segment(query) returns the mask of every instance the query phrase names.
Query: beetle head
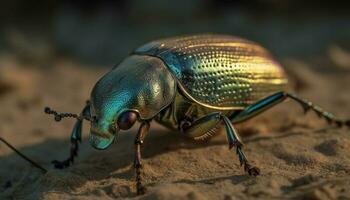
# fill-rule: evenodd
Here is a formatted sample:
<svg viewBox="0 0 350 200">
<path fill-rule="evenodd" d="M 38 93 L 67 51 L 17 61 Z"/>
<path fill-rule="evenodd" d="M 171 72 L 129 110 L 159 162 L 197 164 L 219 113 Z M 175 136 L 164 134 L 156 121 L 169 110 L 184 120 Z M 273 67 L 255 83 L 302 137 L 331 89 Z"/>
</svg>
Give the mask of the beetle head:
<svg viewBox="0 0 350 200">
<path fill-rule="evenodd" d="M 92 146 L 97 149 L 105 149 L 110 146 L 110 145 L 115 139 L 116 134 L 119 130 L 114 125 L 114 116 L 109 114 L 109 113 L 102 112 L 92 104 L 90 106 L 90 117 L 91 125 L 90 132 L 89 141 Z"/>
<path fill-rule="evenodd" d="M 115 139 L 120 130 L 129 130 L 136 121 L 138 117 L 136 111 L 123 111 L 117 118 L 116 115 L 110 115 L 107 113 L 97 115 L 96 113 L 93 113 L 92 116 L 90 134 L 89 141 L 92 146 L 97 149 L 105 149 L 110 146 Z"/>
<path fill-rule="evenodd" d="M 104 110 L 101 111 L 101 107 L 97 107 L 98 109 L 89 101 L 87 101 L 87 104 L 79 115 L 72 113 L 60 113 L 48 107 L 45 108 L 45 113 L 53 115 L 56 121 L 60 121 L 64 118 L 76 118 L 77 121 L 73 129 L 71 134 L 71 138 L 80 141 L 81 139 L 82 122 L 84 119 L 91 122 L 90 135 L 89 142 L 90 140 L 91 145 L 97 149 L 106 149 L 115 139 L 116 135 L 120 129 L 125 130 L 129 129 L 135 122 L 137 118 L 137 113 L 133 111 L 129 111 L 123 112 L 117 119 L 114 114 L 110 114 Z"/>
<path fill-rule="evenodd" d="M 117 136 L 119 130 L 124 130 L 128 129 L 138 120 L 150 120 L 156 116 L 160 111 L 173 102 L 176 92 L 176 82 L 161 59 L 154 57 L 137 55 L 133 55 L 128 57 L 101 78 L 95 85 L 91 93 L 89 102 L 80 115 L 68 114 L 72 117 L 77 118 L 80 126 L 83 118 L 91 122 L 90 137 L 90 142 L 92 146 L 98 149 L 105 149 L 111 145 Z M 72 135 L 80 135 L 74 133 L 80 133 L 81 127 L 77 125 L 77 128 L 74 128 Z M 68 113 L 56 113 L 54 118 L 60 119 Z M 47 113 L 54 114 L 51 110 L 47 110 Z"/>
<path fill-rule="evenodd" d="M 90 134 L 90 141 L 93 147 L 100 149 L 106 149 L 115 139 L 119 130 L 124 130 L 128 129 L 134 124 L 136 120 L 150 120 L 165 107 L 172 103 L 175 96 L 176 82 L 161 59 L 154 57 L 137 55 L 133 55 L 128 57 L 106 74 L 95 84 L 90 97 L 91 104 L 90 104 L 92 123 Z"/>
<path fill-rule="evenodd" d="M 91 124 L 89 141 L 92 146 L 97 149 L 105 149 L 110 146 L 115 139 L 120 130 L 126 130 L 132 127 L 132 126 L 136 121 L 138 117 L 137 113 L 134 111 L 125 111 L 119 114 L 119 115 L 114 112 L 110 112 L 106 111 L 101 112 L 101 110 L 97 112 L 95 108 L 91 105 Z"/>
<path fill-rule="evenodd" d="M 89 141 L 92 146 L 97 149 L 105 149 L 112 144 L 120 130 L 126 130 L 132 127 L 132 126 L 139 117 L 138 109 L 134 109 L 134 106 L 140 104 L 134 99 L 138 96 L 127 86 L 133 82 L 128 80 L 129 76 L 116 76 L 121 74 L 112 70 L 112 71 L 103 76 L 96 84 L 91 92 L 90 105 L 91 125 Z M 131 86 L 136 89 L 137 84 L 135 84 Z M 142 86 L 142 82 L 138 84 Z"/>
<path fill-rule="evenodd" d="M 150 120 L 164 108 L 174 101 L 176 86 L 176 82 L 161 59 L 154 57 L 137 55 L 133 55 L 126 58 L 100 79 L 95 85 L 90 95 L 91 105 L 91 117 L 93 120 L 90 133 L 90 142 L 96 149 L 105 149 L 114 141 L 119 130 L 124 130 L 128 129 L 134 124 L 136 120 Z"/>
</svg>

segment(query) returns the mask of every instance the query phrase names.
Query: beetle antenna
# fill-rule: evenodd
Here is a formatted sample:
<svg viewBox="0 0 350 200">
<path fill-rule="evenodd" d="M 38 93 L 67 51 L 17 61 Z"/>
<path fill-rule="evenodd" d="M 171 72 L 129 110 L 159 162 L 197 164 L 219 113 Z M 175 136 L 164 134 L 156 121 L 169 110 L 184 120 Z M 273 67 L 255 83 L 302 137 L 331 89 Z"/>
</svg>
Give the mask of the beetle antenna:
<svg viewBox="0 0 350 200">
<path fill-rule="evenodd" d="M 46 114 L 50 114 L 54 115 L 54 118 L 56 122 L 61 121 L 62 118 L 67 118 L 69 117 L 79 119 L 77 120 L 82 119 L 77 114 L 71 113 L 58 113 L 57 111 L 53 110 L 49 107 L 45 107 L 44 111 Z"/>
<path fill-rule="evenodd" d="M 0 136 L 0 141 L 1 141 L 7 146 L 15 152 L 21 157 L 25 160 L 27 161 L 37 168 L 41 170 L 44 174 L 47 173 L 47 170 L 37 163 L 31 159 L 26 156 L 18 150 L 13 146 L 6 141 L 6 140 L 1 137 Z"/>
</svg>

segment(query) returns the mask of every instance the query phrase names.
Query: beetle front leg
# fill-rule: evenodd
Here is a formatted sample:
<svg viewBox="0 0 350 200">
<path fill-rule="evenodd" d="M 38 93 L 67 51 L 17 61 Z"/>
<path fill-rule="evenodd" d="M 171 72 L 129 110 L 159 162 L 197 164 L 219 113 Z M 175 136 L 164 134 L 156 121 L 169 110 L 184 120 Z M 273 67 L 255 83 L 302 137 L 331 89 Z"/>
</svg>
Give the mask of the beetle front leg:
<svg viewBox="0 0 350 200">
<path fill-rule="evenodd" d="M 151 124 L 147 121 L 143 122 L 142 123 L 137 134 L 134 143 L 135 141 L 135 153 L 134 166 L 136 174 L 136 184 L 137 194 L 140 195 L 144 194 L 146 192 L 146 188 L 142 185 L 141 172 L 142 167 L 141 156 L 141 146 L 146 135 L 149 131 L 150 125 Z"/>
<path fill-rule="evenodd" d="M 75 117 L 77 120 L 75 124 L 71 133 L 71 141 L 70 154 L 68 158 L 62 161 L 54 160 L 53 159 L 52 163 L 56 169 L 63 169 L 68 167 L 73 163 L 76 156 L 78 156 L 79 144 L 81 142 L 82 136 L 82 124 L 84 119 L 89 120 L 90 116 L 90 103 L 91 102 L 87 101 L 86 105 L 79 116 Z M 45 113 L 50 114 L 54 114 L 55 116 L 55 120 L 60 122 L 61 118 L 66 117 L 72 116 L 75 114 L 66 113 L 62 113 L 60 114 L 55 111 L 54 111 L 47 107 L 46 109 L 45 107 Z"/>
<path fill-rule="evenodd" d="M 62 169 L 66 168 L 70 166 L 70 164 L 74 162 L 74 158 L 78 155 L 79 146 L 79 142 L 81 142 L 82 121 L 83 120 L 77 120 L 77 121 L 75 124 L 71 134 L 71 142 L 70 153 L 69 157 L 65 160 L 61 161 L 55 160 L 52 161 L 52 163 L 56 169 Z"/>
</svg>

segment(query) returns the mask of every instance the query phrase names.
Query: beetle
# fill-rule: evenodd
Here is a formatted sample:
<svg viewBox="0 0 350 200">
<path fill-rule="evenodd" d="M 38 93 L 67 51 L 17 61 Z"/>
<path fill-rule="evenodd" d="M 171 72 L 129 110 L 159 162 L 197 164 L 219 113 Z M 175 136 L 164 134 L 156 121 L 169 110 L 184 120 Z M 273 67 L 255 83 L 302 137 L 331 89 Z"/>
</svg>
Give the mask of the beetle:
<svg viewBox="0 0 350 200">
<path fill-rule="evenodd" d="M 135 148 L 134 164 L 136 175 L 136 184 L 137 194 L 142 194 L 146 191 L 141 178 L 141 146 L 150 128 L 150 122 L 153 120 L 173 130 L 177 130 L 183 135 L 198 140 L 205 139 L 211 136 L 222 124 L 226 131 L 229 149 L 234 147 L 240 163 L 248 174 L 256 177 L 260 172 L 259 168 L 250 163 L 243 151 L 243 144 L 236 130 L 233 125 L 249 119 L 272 107 L 288 98 L 298 102 L 306 111 L 312 110 L 331 124 L 339 126 L 350 126 L 350 121 L 337 120 L 331 113 L 324 111 L 318 106 L 293 94 L 287 92 L 286 87 L 288 81 L 286 73 L 281 66 L 266 49 L 251 41 L 234 36 L 213 34 L 201 34 L 168 38 L 150 42 L 136 49 L 119 64 L 114 67 L 97 82 L 92 90 L 90 98 L 80 114 L 64 113 L 59 113 L 48 107 L 44 108 L 46 113 L 54 115 L 56 122 L 66 117 L 77 118 L 71 134 L 71 149 L 69 158 L 62 161 L 53 161 L 56 168 L 66 168 L 72 163 L 78 152 L 78 145 L 81 140 L 82 124 L 83 120 L 89 121 L 91 125 L 89 139 L 90 144 L 95 148 L 101 150 L 108 148 L 116 139 L 120 130 L 130 129 L 136 121 L 140 121 L 140 127 L 134 142 Z"/>
</svg>

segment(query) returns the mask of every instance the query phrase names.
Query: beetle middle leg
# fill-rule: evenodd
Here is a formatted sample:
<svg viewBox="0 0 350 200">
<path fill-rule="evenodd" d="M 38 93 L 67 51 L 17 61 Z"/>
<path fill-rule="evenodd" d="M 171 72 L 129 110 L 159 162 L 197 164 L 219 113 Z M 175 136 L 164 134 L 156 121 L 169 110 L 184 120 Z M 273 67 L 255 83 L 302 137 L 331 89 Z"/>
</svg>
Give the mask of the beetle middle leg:
<svg viewBox="0 0 350 200">
<path fill-rule="evenodd" d="M 229 149 L 236 147 L 236 152 L 238 156 L 241 165 L 243 165 L 245 170 L 249 175 L 254 176 L 259 175 L 260 171 L 257 167 L 252 166 L 248 161 L 243 151 L 243 144 L 240 139 L 236 131 L 228 118 L 224 115 L 218 112 L 210 114 L 196 120 L 191 123 L 188 121 L 182 122 L 180 126 L 180 131 L 186 135 L 195 139 L 199 139 L 204 136 L 209 132 L 216 128 L 216 126 L 223 122 L 225 126 L 229 145 Z"/>
<path fill-rule="evenodd" d="M 141 172 L 142 167 L 141 156 L 141 146 L 146 135 L 149 131 L 150 125 L 151 124 L 147 121 L 143 122 L 142 123 L 137 134 L 134 143 L 135 141 L 135 151 L 134 166 L 136 174 L 136 184 L 137 194 L 143 194 L 146 192 L 146 188 L 142 185 Z"/>
</svg>

